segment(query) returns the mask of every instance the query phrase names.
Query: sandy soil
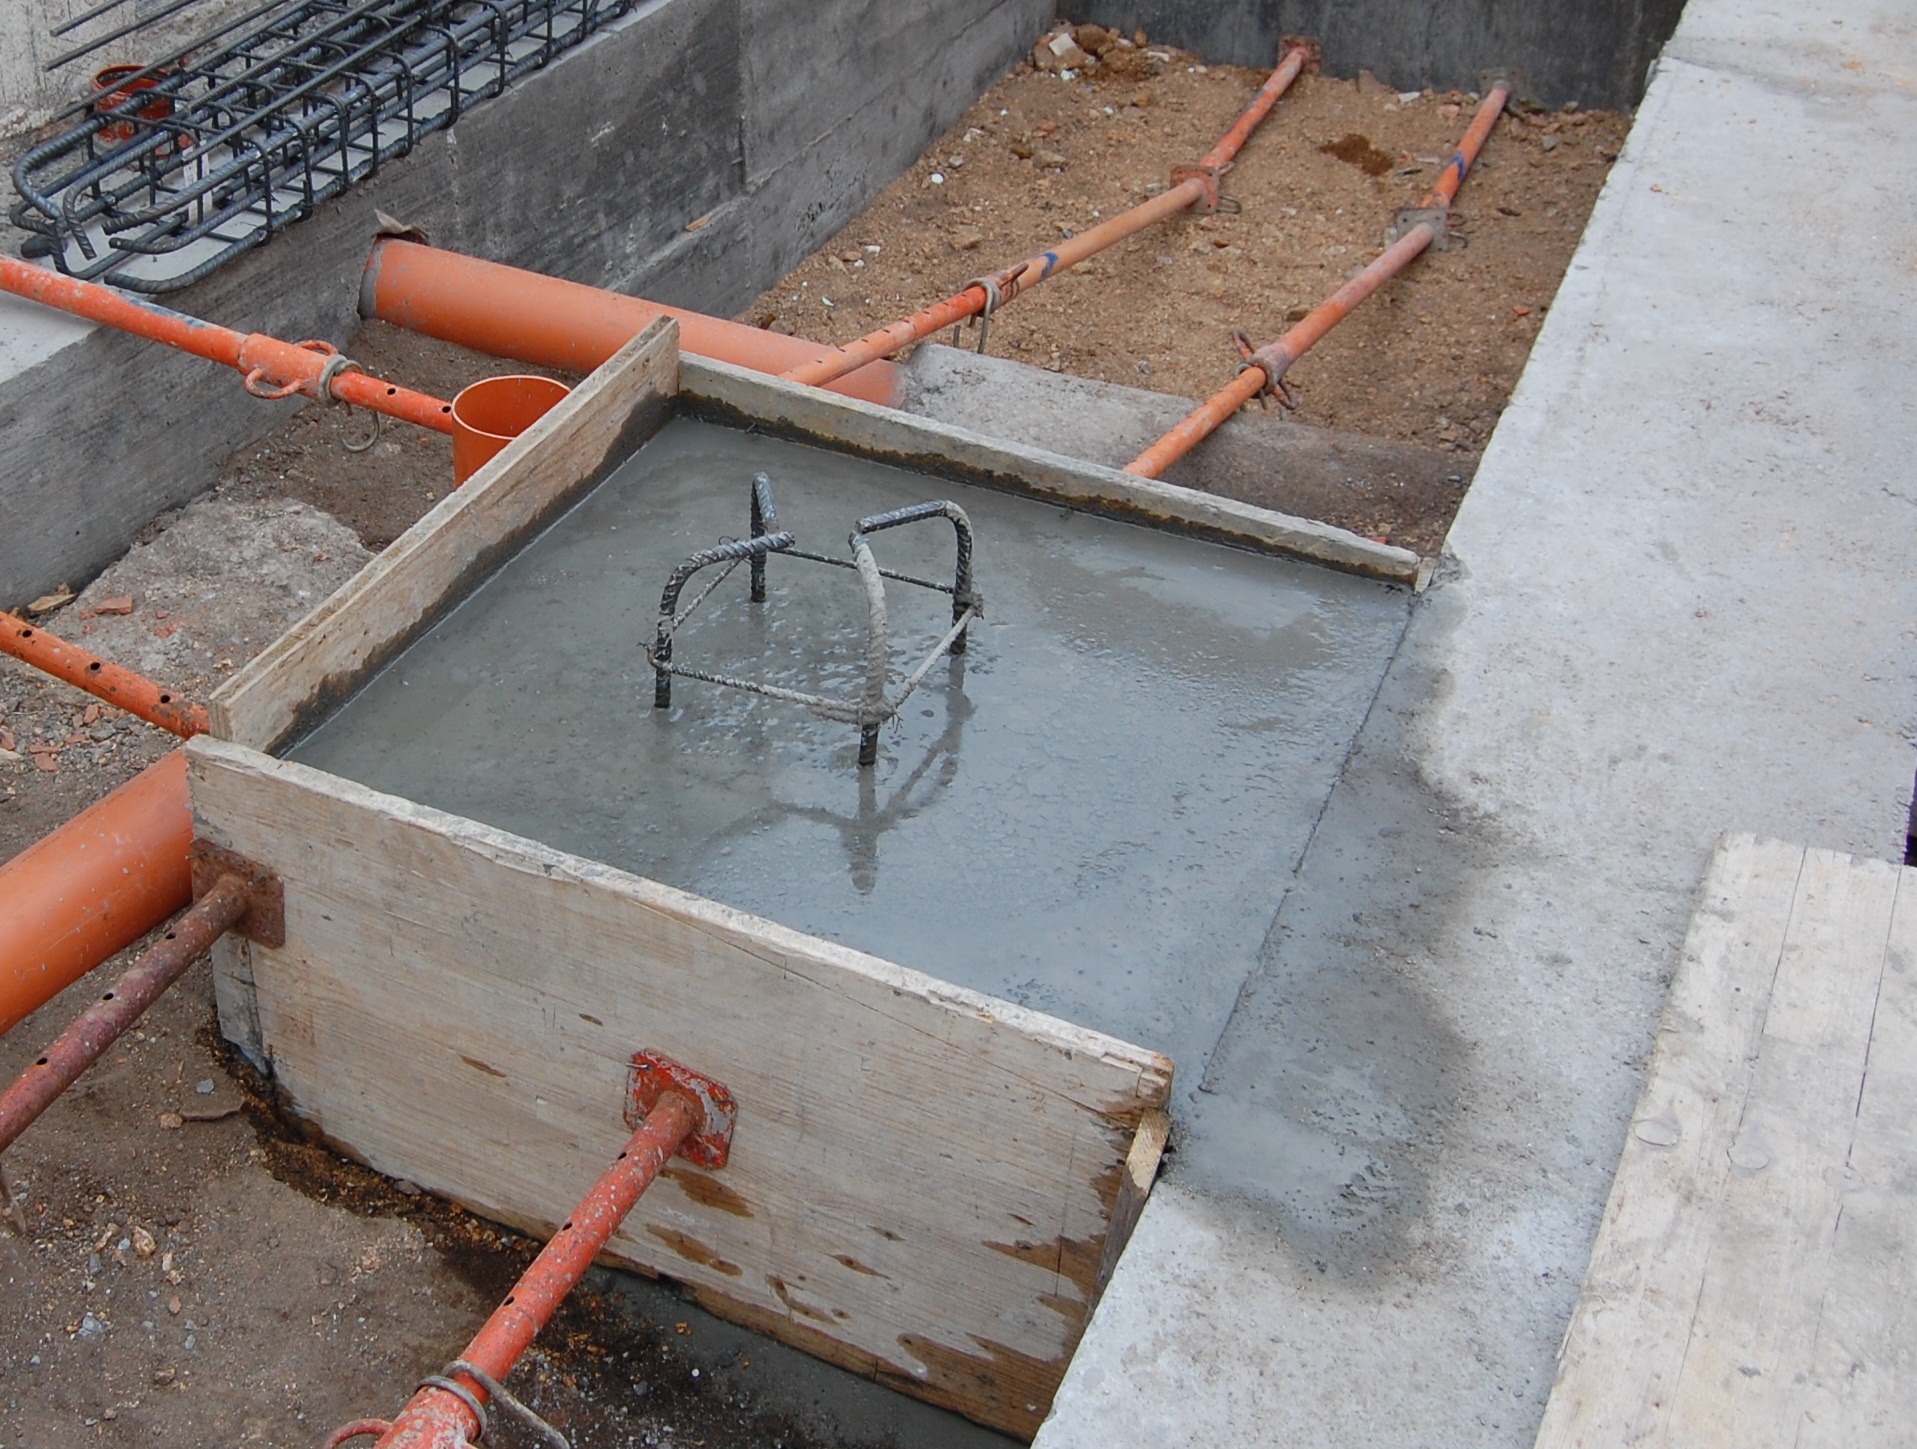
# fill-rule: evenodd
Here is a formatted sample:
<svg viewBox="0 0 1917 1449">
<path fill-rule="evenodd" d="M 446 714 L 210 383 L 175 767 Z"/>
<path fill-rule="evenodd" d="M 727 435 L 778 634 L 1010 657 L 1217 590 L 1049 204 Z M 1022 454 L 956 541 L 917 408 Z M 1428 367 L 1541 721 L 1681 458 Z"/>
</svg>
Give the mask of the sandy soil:
<svg viewBox="0 0 1917 1449">
<path fill-rule="evenodd" d="M 1079 375 L 1200 399 L 1227 383 L 1237 367 L 1233 328 L 1261 343 L 1275 338 L 1376 253 L 1399 208 L 1417 205 L 1471 119 L 1471 99 L 1460 94 L 1401 96 L 1366 76 L 1354 81 L 1305 74 L 1279 102 L 1223 181 L 1234 210 L 1172 218 L 1020 297 L 992 322 L 991 351 Z M 1107 52 L 1114 62 L 1070 81 L 1026 63 L 986 94 L 857 220 L 758 299 L 741 319 L 840 344 L 959 289 L 969 277 L 1033 253 L 1147 198 L 1178 164 L 1198 159 L 1231 124 L 1266 77 L 1257 71 L 1200 65 L 1193 56 L 1157 49 Z M 1303 421 L 1475 454 L 1496 424 L 1629 124 L 1620 114 L 1530 113 L 1502 121 L 1456 203 L 1454 244 L 1413 264 L 1291 371 Z"/>
</svg>

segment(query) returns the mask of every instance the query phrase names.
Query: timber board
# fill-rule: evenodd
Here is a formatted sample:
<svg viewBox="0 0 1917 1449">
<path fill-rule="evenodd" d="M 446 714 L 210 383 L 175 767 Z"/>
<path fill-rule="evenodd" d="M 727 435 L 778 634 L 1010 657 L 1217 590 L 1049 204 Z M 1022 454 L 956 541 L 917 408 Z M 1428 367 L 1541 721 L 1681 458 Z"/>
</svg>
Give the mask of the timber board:
<svg viewBox="0 0 1917 1449">
<path fill-rule="evenodd" d="M 1914 869 L 1735 834 L 1722 841 L 1706 880 L 1538 1438 L 1538 1449 L 1607 1445 L 1866 1448 L 1908 1443 L 1910 1406 L 1917 1389 L 1917 1132 L 1917 873 Z"/>
</svg>

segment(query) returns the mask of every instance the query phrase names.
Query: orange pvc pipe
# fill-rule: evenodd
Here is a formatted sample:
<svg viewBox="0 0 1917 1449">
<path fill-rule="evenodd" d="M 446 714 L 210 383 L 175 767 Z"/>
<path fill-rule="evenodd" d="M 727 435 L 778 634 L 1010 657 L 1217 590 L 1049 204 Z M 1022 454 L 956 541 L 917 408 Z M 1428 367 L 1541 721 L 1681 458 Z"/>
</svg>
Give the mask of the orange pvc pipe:
<svg viewBox="0 0 1917 1449">
<path fill-rule="evenodd" d="M 679 321 L 683 351 L 775 375 L 830 352 L 824 345 L 395 238 L 381 238 L 370 253 L 362 281 L 360 314 L 496 356 L 539 366 L 582 373 L 596 368 L 657 317 L 670 316 Z M 833 390 L 870 402 L 892 406 L 900 397 L 896 369 L 882 363 L 863 367 L 841 378 Z"/>
<path fill-rule="evenodd" d="M 192 839 L 185 759 L 177 749 L 0 867 L 0 1035 L 106 959 L 190 904 L 191 882 L 188 854 Z"/>
<path fill-rule="evenodd" d="M 205 708 L 137 673 L 107 661 L 0 610 L 0 651 L 176 735 L 188 738 L 209 728 Z"/>
<path fill-rule="evenodd" d="M 292 344 L 264 334 L 244 334 L 99 285 L 73 278 L 0 254 L 0 289 L 52 308 L 161 343 L 243 372 L 248 390 L 265 397 L 303 395 L 321 399 L 325 386 L 336 399 L 449 434 L 452 429 L 449 403 L 352 370 L 334 370 L 329 379 L 326 375 L 336 352 L 325 344 Z"/>
<path fill-rule="evenodd" d="M 1452 201 L 1477 157 L 1509 95 L 1509 84 L 1499 81 L 1486 96 L 1444 172 L 1423 199 L 1420 210 L 1439 213 L 1413 223 L 1387 249 L 1275 342 L 1256 350 L 1231 384 L 1218 391 L 1125 467 L 1125 472 L 1156 479 L 1257 395 L 1280 384 L 1288 368 L 1388 280 L 1399 273 L 1437 239 Z"/>
<path fill-rule="evenodd" d="M 924 338 L 1009 301 L 1052 276 L 1202 200 L 1215 204 L 1217 179 L 1230 166 L 1257 125 L 1303 69 L 1310 52 L 1303 46 L 1291 48 L 1237 121 L 1197 165 L 1174 173 L 1175 178 L 1189 171 L 1165 192 L 1047 250 L 968 285 L 956 294 L 783 374 L 790 380 L 823 387 L 853 369 L 887 357 Z"/>
</svg>

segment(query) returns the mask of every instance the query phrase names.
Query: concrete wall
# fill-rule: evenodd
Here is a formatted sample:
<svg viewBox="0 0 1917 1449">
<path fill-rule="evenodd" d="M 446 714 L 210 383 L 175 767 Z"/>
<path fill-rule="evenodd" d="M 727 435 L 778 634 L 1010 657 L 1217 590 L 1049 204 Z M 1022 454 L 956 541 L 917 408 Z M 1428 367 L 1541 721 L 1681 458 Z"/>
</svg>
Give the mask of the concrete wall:
<svg viewBox="0 0 1917 1449">
<path fill-rule="evenodd" d="M 1644 91 L 1649 65 L 1676 26 L 1684 0 L 1074 0 L 1062 7 L 1075 20 L 1146 31 L 1151 38 L 1190 49 L 1219 62 L 1268 66 L 1282 35 L 1304 35 L 1322 41 L 1326 71 L 1345 77 L 1365 68 L 1401 90 L 1434 86 L 1477 90 L 1481 73 L 1506 66 L 1519 70 L 1525 97 L 1554 107 L 1570 100 L 1591 107 L 1634 107 Z"/>
<path fill-rule="evenodd" d="M 435 243 L 537 270 L 721 313 L 735 310 L 853 217 L 984 89 L 1024 53 L 1051 14 L 1050 0 L 956 0 L 908 5 L 876 0 L 659 0 L 485 106 L 283 235 L 166 302 L 242 330 L 346 340 L 377 208 L 427 229 Z M 0 604 L 15 604 L 65 580 L 78 586 L 112 560 L 150 518 L 206 487 L 225 454 L 276 424 L 285 408 L 244 397 L 235 374 L 0 297 L 0 538 Z"/>
</svg>

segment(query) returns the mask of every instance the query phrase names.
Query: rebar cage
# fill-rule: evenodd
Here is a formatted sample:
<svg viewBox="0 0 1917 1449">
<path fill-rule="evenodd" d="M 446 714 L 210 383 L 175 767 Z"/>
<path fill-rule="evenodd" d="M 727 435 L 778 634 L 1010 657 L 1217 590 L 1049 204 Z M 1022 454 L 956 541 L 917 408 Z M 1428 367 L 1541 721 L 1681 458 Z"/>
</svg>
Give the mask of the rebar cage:
<svg viewBox="0 0 1917 1449">
<path fill-rule="evenodd" d="M 859 725 L 859 766 L 875 764 L 880 726 L 897 715 L 940 656 L 964 654 L 969 623 L 984 616 L 984 600 L 973 575 L 973 532 L 966 512 L 949 499 L 918 503 L 859 519 L 849 536 L 850 559 L 799 550 L 795 534 L 779 529 L 770 479 L 761 472 L 750 483 L 750 534 L 746 539 L 725 541 L 690 556 L 675 567 L 662 591 L 655 636 L 643 649 L 655 673 L 654 708 L 669 708 L 675 674 L 803 705 L 825 718 Z M 750 561 L 749 597 L 754 604 L 766 602 L 766 559 L 773 554 L 857 571 L 863 584 L 867 608 L 866 674 L 859 699 L 844 700 L 694 668 L 673 660 L 675 635 L 740 562 Z M 887 578 L 951 596 L 951 627 L 894 694 L 890 689 L 890 646 L 884 583 Z M 867 536 L 887 529 L 940 518 L 951 522 L 955 535 L 954 582 L 947 584 L 880 567 L 874 556 Z M 683 587 L 696 573 L 719 564 L 724 570 L 683 609 L 678 606 Z"/>
<path fill-rule="evenodd" d="M 633 9 L 635 0 L 272 0 L 230 20 L 212 34 L 139 68 L 118 68 L 97 94 L 62 113 L 70 127 L 22 154 L 15 163 L 13 223 L 32 234 L 22 251 L 48 257 L 65 273 L 152 294 L 184 287 L 296 221 L 490 96 Z"/>
</svg>

